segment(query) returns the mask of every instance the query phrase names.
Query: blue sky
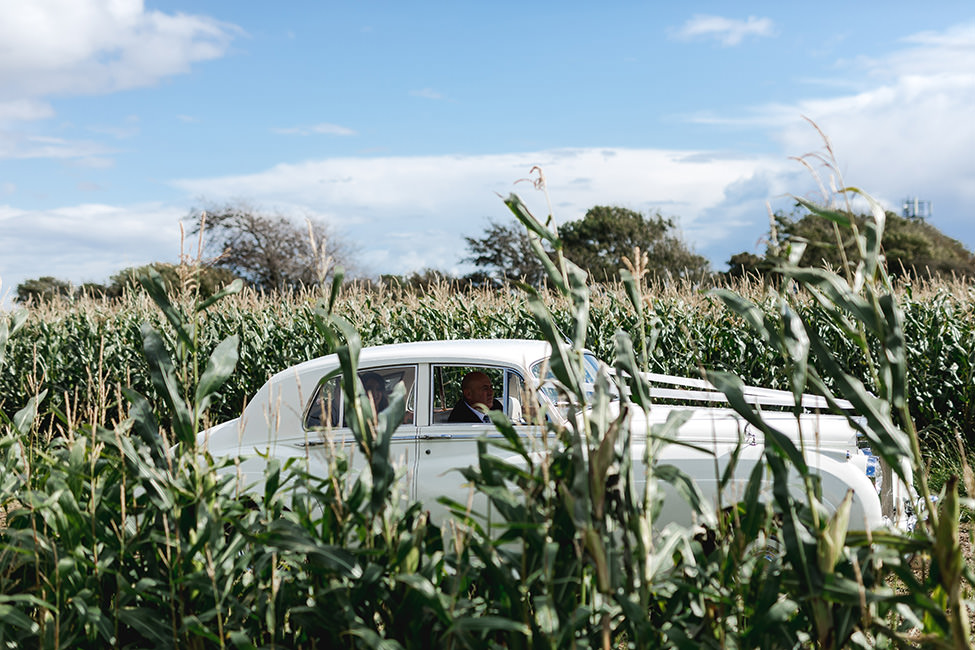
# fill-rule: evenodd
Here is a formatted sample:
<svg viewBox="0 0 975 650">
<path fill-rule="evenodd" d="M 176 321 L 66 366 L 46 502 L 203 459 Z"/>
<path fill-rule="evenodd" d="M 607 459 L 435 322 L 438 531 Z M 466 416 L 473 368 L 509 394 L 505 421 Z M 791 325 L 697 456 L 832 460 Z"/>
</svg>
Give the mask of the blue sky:
<svg viewBox="0 0 975 650">
<path fill-rule="evenodd" d="M 24 279 L 50 275 L 74 282 L 102 282 L 124 267 L 178 259 L 181 221 L 195 207 L 232 201 L 292 216 L 321 218 L 356 249 L 361 274 L 404 273 L 429 267 L 465 273 L 464 235 L 479 235 L 490 220 L 510 220 L 499 196 L 518 191 L 540 217 L 548 211 L 545 197 L 522 180 L 535 165 L 543 169 L 557 223 L 581 218 L 591 206 L 611 204 L 676 218 L 688 243 L 721 270 L 732 253 L 763 250 L 769 208 L 790 210 L 789 194 L 816 196 L 816 179 L 792 157 L 822 150 L 822 141 L 802 116 L 809 117 L 829 136 L 845 182 L 863 188 L 893 210 L 909 195 L 933 202 L 935 226 L 975 248 L 975 9 L 970 2 L 807 3 L 491 2 L 292 2 L 80 0 L 0 1 L 0 294 L 8 295 Z"/>
</svg>

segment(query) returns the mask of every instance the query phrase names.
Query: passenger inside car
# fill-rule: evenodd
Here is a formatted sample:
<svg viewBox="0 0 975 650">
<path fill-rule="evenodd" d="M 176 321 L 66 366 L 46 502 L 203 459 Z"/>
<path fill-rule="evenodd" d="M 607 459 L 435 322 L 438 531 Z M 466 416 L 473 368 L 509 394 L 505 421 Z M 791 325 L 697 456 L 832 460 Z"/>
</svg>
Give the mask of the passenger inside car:
<svg viewBox="0 0 975 650">
<path fill-rule="evenodd" d="M 473 371 L 464 376 L 461 386 L 462 396 L 453 408 L 447 420 L 451 423 L 466 423 L 491 422 L 488 417 L 483 411 L 483 407 L 492 410 L 503 410 L 501 402 L 494 398 L 494 392 L 491 380 L 485 372 Z"/>
<path fill-rule="evenodd" d="M 385 381 L 380 375 L 374 372 L 367 372 L 360 375 L 361 380 L 365 391 L 372 401 L 376 414 L 382 411 L 388 406 L 388 400 Z"/>
</svg>

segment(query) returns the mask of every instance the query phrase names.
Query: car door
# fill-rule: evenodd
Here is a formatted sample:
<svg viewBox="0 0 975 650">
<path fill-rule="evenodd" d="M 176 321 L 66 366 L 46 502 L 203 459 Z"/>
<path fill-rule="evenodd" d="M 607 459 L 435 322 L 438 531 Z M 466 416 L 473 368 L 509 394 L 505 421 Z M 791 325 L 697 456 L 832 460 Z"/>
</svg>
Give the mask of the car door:
<svg viewBox="0 0 975 650">
<path fill-rule="evenodd" d="M 454 409 L 468 409 L 462 402 L 462 385 L 465 377 L 471 373 L 482 373 L 490 379 L 495 399 L 501 404 L 501 409 L 522 435 L 527 435 L 527 423 L 532 421 L 525 404 L 533 403 L 534 399 L 526 399 L 524 378 L 518 370 L 508 367 L 481 365 L 429 364 L 429 382 L 421 395 L 427 405 L 425 419 L 417 429 L 418 439 L 415 481 L 417 497 L 437 520 L 442 517 L 448 510 L 436 500 L 443 495 L 485 516 L 489 515 L 487 499 L 476 498 L 472 488 L 458 469 L 478 465 L 478 451 L 477 444 L 480 439 L 500 439 L 501 435 L 490 422 L 450 422 L 450 416 Z M 500 452 L 489 445 L 488 451 L 495 454 Z"/>
<path fill-rule="evenodd" d="M 304 448 L 309 462 L 309 471 L 318 476 L 325 477 L 329 475 L 335 459 L 340 455 L 350 460 L 350 479 L 365 468 L 364 454 L 359 450 L 346 413 L 340 378 L 334 377 L 319 384 L 305 410 L 304 419 L 305 439 L 294 444 Z M 417 388 L 418 367 L 412 363 L 359 369 L 358 376 L 374 408 L 373 414 L 384 411 L 396 385 L 402 383 L 406 391 L 406 408 L 402 421 L 393 433 L 390 449 L 390 459 L 397 470 L 404 496 L 413 497 L 412 477 L 415 467 L 417 433 L 416 420 Z"/>
</svg>

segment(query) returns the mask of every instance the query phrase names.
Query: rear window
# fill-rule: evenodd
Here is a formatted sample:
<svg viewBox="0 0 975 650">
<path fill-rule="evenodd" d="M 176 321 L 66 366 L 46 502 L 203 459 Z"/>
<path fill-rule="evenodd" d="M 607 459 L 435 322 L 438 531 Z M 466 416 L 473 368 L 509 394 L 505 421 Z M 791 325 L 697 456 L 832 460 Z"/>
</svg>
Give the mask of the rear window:
<svg viewBox="0 0 975 650">
<path fill-rule="evenodd" d="M 371 398 L 377 412 L 383 411 L 386 407 L 393 388 L 402 381 L 406 390 L 407 401 L 403 424 L 412 422 L 415 409 L 416 379 L 416 366 L 397 366 L 364 370 L 359 372 L 358 376 L 366 392 Z M 304 429 L 311 430 L 342 428 L 347 426 L 344 416 L 344 402 L 339 376 L 320 383 L 306 408 L 304 420 Z"/>
</svg>

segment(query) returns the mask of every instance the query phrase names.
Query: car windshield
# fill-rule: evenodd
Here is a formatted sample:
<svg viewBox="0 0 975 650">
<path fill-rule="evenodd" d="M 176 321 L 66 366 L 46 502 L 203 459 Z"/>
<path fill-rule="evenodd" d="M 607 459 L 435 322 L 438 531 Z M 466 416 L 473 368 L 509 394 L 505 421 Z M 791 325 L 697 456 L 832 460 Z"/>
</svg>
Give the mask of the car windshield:
<svg viewBox="0 0 975 650">
<path fill-rule="evenodd" d="M 555 377 L 551 371 L 549 359 L 547 358 L 532 364 L 531 371 L 540 385 L 539 390 L 558 411 L 564 418 L 567 414 L 568 404 L 566 397 L 556 386 Z M 590 352 L 584 352 L 583 357 L 583 386 L 585 402 L 587 406 L 591 404 L 598 372 L 602 362 Z M 619 399 L 615 387 L 611 387 L 611 400 Z"/>
</svg>

